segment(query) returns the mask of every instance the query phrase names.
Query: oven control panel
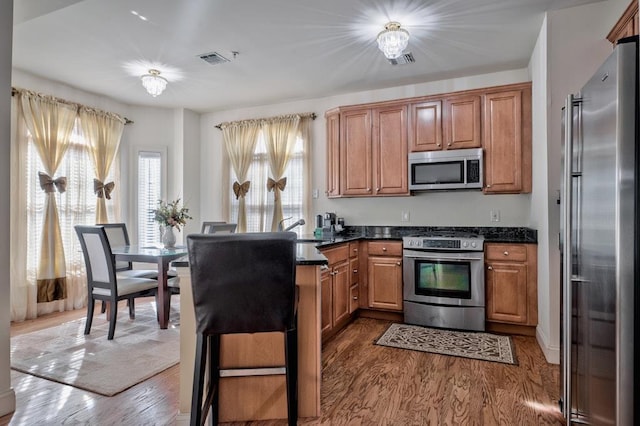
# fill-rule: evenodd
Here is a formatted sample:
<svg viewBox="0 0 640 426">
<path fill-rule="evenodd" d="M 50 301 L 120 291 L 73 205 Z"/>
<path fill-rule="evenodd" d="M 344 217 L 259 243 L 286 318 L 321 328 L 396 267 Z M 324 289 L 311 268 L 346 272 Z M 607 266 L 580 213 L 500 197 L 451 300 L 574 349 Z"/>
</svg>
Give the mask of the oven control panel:
<svg viewBox="0 0 640 426">
<path fill-rule="evenodd" d="M 403 237 L 403 248 L 422 250 L 447 250 L 470 251 L 483 251 L 483 246 L 484 240 L 481 238 L 467 238 L 445 237 Z"/>
</svg>

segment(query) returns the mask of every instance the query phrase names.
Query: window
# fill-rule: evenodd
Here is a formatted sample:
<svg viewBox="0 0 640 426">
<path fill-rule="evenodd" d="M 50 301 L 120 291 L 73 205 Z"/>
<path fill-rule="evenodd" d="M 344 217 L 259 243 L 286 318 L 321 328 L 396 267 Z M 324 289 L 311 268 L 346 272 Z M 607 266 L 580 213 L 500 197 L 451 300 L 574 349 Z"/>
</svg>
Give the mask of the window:
<svg viewBox="0 0 640 426">
<path fill-rule="evenodd" d="M 59 221 L 66 261 L 68 276 L 75 273 L 84 267 L 84 260 L 80 251 L 74 227 L 79 224 L 94 224 L 96 211 L 96 197 L 93 190 L 93 180 L 95 176 L 95 170 L 89 154 L 90 147 L 83 137 L 79 123 L 77 120 L 71 136 L 71 144 L 65 154 L 62 161 L 55 174 L 54 179 L 63 176 L 67 178 L 67 190 L 63 193 L 54 191 L 59 217 Z M 30 282 L 35 282 L 40 254 L 40 249 L 45 203 L 45 192 L 40 188 L 38 172 L 44 170 L 37 148 L 30 135 L 28 134 L 26 154 L 26 173 L 27 235 L 34 236 L 27 241 L 27 277 Z M 114 218 L 115 213 L 114 202 L 107 202 L 108 217 Z M 114 171 L 118 168 L 114 163 L 106 182 L 114 181 Z M 111 194 L 112 198 L 119 196 L 116 190 Z"/>
<path fill-rule="evenodd" d="M 139 150 L 137 153 L 137 180 L 138 184 L 137 201 L 137 245 L 154 245 L 160 241 L 160 232 L 158 223 L 154 221 L 154 211 L 157 206 L 158 200 L 163 198 L 164 187 L 163 183 L 164 179 L 165 159 L 164 151 L 160 150 Z"/>
<path fill-rule="evenodd" d="M 253 160 L 248 173 L 248 179 L 251 183 L 250 189 L 245 199 L 247 219 L 247 232 L 259 232 L 270 231 L 273 214 L 273 192 L 269 192 L 266 187 L 267 180 L 270 176 L 270 172 L 266 148 L 262 132 L 260 132 L 254 153 Z M 305 156 L 303 139 L 298 137 L 294 150 L 284 175 L 287 179 L 287 184 L 285 190 L 281 192 L 281 196 L 284 218 L 292 217 L 289 223 L 304 217 L 305 184 L 304 161 Z M 231 192 L 230 215 L 232 221 L 237 220 L 238 214 L 238 202 Z M 230 182 L 235 182 L 235 174 L 232 168 L 229 169 Z M 299 227 L 293 231 L 299 231 Z"/>
</svg>

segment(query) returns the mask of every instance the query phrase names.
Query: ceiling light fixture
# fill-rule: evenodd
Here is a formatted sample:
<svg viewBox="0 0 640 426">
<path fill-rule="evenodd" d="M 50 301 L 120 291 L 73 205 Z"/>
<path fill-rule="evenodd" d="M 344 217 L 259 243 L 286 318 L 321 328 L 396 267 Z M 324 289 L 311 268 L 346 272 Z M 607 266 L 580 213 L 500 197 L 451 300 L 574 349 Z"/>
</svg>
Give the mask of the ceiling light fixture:
<svg viewBox="0 0 640 426">
<path fill-rule="evenodd" d="M 160 71 L 156 69 L 150 69 L 148 74 L 142 75 L 141 78 L 142 84 L 147 91 L 151 96 L 155 97 L 161 94 L 165 89 L 167 85 L 167 80 L 160 76 Z"/>
<path fill-rule="evenodd" d="M 377 39 L 378 47 L 384 54 L 387 59 L 395 59 L 401 56 L 408 44 L 409 36 L 409 32 L 399 27 L 400 23 L 392 21 L 385 25 L 385 29 L 378 34 Z"/>
</svg>

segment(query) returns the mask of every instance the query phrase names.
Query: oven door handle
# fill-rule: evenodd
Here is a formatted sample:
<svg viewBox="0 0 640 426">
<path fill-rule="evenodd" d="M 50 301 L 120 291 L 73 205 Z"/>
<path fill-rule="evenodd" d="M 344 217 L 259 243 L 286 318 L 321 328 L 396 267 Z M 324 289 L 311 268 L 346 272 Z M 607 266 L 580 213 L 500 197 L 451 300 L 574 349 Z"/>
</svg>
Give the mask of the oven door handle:
<svg viewBox="0 0 640 426">
<path fill-rule="evenodd" d="M 437 261 L 442 260 L 462 262 L 475 261 L 484 261 L 484 255 L 477 256 L 473 256 L 455 257 L 439 254 L 435 255 L 425 255 L 421 254 L 417 255 L 412 255 L 404 254 L 403 258 L 410 259 L 417 259 L 432 260 Z"/>
</svg>

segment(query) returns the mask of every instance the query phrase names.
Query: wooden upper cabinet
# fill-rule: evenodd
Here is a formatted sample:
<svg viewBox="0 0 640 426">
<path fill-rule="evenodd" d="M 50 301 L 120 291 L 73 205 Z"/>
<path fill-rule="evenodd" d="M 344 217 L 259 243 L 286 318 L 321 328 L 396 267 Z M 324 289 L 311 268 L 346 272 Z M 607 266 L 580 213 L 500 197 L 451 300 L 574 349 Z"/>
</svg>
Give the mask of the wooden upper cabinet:
<svg viewBox="0 0 640 426">
<path fill-rule="evenodd" d="M 341 112 L 340 117 L 340 191 L 342 195 L 372 195 L 372 186 L 371 122 L 371 110 L 367 108 Z"/>
<path fill-rule="evenodd" d="M 452 149 L 475 148 L 481 147 L 481 97 L 478 95 L 463 95 L 448 98 L 444 100 L 444 111 L 443 115 L 444 131 L 444 138 L 443 149 Z"/>
<path fill-rule="evenodd" d="M 375 185 L 374 194 L 408 194 L 408 164 L 407 141 L 407 105 L 395 105 L 372 109 L 373 121 L 372 143 L 373 165 L 373 177 Z"/>
<path fill-rule="evenodd" d="M 619 39 L 639 34 L 638 13 L 638 0 L 632 0 L 630 4 L 607 36 L 608 40 L 615 45 Z"/>
<path fill-rule="evenodd" d="M 484 114 L 483 121 L 484 134 L 483 143 L 485 151 L 485 166 L 484 170 L 485 178 L 485 193 L 522 193 L 531 191 L 531 96 L 530 83 L 517 89 L 512 86 L 511 90 L 492 92 L 485 94 L 483 110 Z"/>
<path fill-rule="evenodd" d="M 339 146 L 340 138 L 340 115 L 338 110 L 332 110 L 325 114 L 327 130 L 327 164 L 326 187 L 326 195 L 329 197 L 334 197 L 339 196 L 340 192 L 340 144 Z"/>
<path fill-rule="evenodd" d="M 410 152 L 430 151 L 442 149 L 442 100 L 413 103 L 410 105 L 409 132 L 408 142 Z"/>
</svg>

